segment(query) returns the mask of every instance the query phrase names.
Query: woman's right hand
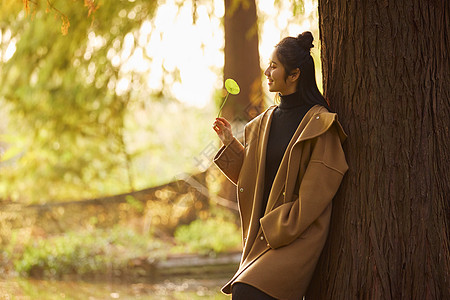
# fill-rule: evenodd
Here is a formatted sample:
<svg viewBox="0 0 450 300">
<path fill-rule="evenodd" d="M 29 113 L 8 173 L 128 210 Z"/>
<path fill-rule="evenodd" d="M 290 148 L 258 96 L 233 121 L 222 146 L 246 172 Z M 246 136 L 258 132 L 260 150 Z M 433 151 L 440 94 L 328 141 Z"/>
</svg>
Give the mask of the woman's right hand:
<svg viewBox="0 0 450 300">
<path fill-rule="evenodd" d="M 231 125 L 225 118 L 221 117 L 218 118 L 217 117 L 213 124 L 213 128 L 224 145 L 229 145 L 232 141 L 234 137 L 232 132 Z"/>
</svg>

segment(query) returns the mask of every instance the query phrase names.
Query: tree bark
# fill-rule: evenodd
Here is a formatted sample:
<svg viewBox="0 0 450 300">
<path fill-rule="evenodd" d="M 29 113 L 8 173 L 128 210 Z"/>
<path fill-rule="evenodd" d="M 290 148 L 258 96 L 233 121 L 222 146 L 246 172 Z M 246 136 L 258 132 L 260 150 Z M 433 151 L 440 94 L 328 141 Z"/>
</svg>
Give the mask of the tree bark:
<svg viewBox="0 0 450 300">
<path fill-rule="evenodd" d="M 450 102 L 449 49 L 450 25 L 449 2 L 444 0 L 422 1 L 417 0 L 377 1 L 339 0 L 333 1 L 319 0 L 319 17 L 322 47 L 322 59 L 325 96 L 330 100 L 349 136 L 344 148 L 350 168 L 334 201 L 330 234 L 309 289 L 306 299 L 450 299 L 449 254 L 449 156 L 450 140 L 449 130 Z"/>
<path fill-rule="evenodd" d="M 264 102 L 263 101 L 261 82 L 262 75 L 261 71 L 258 46 L 258 27 L 256 5 L 255 0 L 225 0 L 224 30 L 225 34 L 225 46 L 224 53 L 225 57 L 224 70 L 224 79 L 231 78 L 237 81 L 240 87 L 240 93 L 237 95 L 231 95 L 226 104 L 224 105 L 222 115 L 233 124 L 233 129 L 234 135 L 242 141 L 244 125 L 262 111 Z M 236 187 L 229 180 L 224 180 L 221 190 L 221 196 L 231 200 L 236 201 Z"/>
</svg>

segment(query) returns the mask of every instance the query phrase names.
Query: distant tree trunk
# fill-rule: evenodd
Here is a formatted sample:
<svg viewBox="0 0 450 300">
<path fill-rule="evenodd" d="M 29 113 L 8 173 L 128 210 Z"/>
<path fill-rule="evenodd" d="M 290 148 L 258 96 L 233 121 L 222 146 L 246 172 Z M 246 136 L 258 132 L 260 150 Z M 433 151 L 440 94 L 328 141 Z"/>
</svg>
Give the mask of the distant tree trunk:
<svg viewBox="0 0 450 300">
<path fill-rule="evenodd" d="M 397 1 L 319 0 L 319 14 L 322 48 L 322 58 L 325 94 L 336 111 L 349 136 L 345 149 L 350 168 L 334 201 L 330 235 L 309 289 L 307 299 L 450 299 L 449 254 L 449 183 L 450 141 L 449 127 L 450 105 L 449 46 L 450 26 L 449 1 L 401 0 Z"/>
<path fill-rule="evenodd" d="M 242 138 L 243 123 L 245 123 L 261 112 L 263 108 L 263 102 L 261 82 L 261 71 L 258 46 L 258 28 L 256 7 L 255 0 L 237 1 L 239 0 L 225 0 L 224 30 L 225 32 L 225 50 L 224 79 L 231 78 L 237 81 L 241 89 L 240 93 L 229 98 L 223 109 L 222 115 L 233 124 L 233 130 L 237 138 Z M 235 187 L 227 180 L 222 189 L 222 196 L 228 199 L 235 199 Z"/>
<path fill-rule="evenodd" d="M 256 7 L 255 0 L 240 1 L 236 0 L 225 0 L 225 13 L 224 17 L 225 37 L 225 50 L 224 79 L 231 78 L 235 79 L 241 87 L 241 92 L 237 95 L 231 98 L 224 107 L 223 116 L 230 120 L 237 119 L 248 121 L 261 111 L 263 105 L 261 83 L 261 71 L 258 46 L 258 32 Z M 251 104 L 251 111 L 249 109 Z"/>
</svg>

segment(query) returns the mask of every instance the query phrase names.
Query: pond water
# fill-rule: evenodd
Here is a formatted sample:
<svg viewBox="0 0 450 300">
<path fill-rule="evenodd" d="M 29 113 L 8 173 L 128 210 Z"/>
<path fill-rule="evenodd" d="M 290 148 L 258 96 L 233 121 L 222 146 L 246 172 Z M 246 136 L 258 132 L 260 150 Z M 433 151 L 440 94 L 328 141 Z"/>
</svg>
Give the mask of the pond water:
<svg viewBox="0 0 450 300">
<path fill-rule="evenodd" d="M 19 299 L 38 299 L 42 300 L 53 299 L 95 300 L 100 299 L 156 299 L 160 300 L 184 299 L 189 300 L 194 299 L 231 299 L 220 292 L 220 287 L 227 282 L 228 278 L 216 278 L 200 279 L 178 278 L 168 279 L 153 283 L 143 282 L 128 283 L 114 282 L 102 282 L 42 280 L 26 279 L 18 278 L 16 279 L 0 280 L 0 300 Z"/>
</svg>

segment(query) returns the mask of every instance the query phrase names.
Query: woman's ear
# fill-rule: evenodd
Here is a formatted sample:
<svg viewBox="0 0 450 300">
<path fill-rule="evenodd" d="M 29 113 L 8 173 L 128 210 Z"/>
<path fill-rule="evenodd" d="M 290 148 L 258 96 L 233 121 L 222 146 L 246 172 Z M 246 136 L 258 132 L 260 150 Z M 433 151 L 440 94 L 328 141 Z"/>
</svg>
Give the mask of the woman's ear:
<svg viewBox="0 0 450 300">
<path fill-rule="evenodd" d="M 299 77 L 300 73 L 300 72 L 299 68 L 297 68 L 293 70 L 289 76 L 290 80 L 293 82 L 297 81 Z"/>
</svg>

